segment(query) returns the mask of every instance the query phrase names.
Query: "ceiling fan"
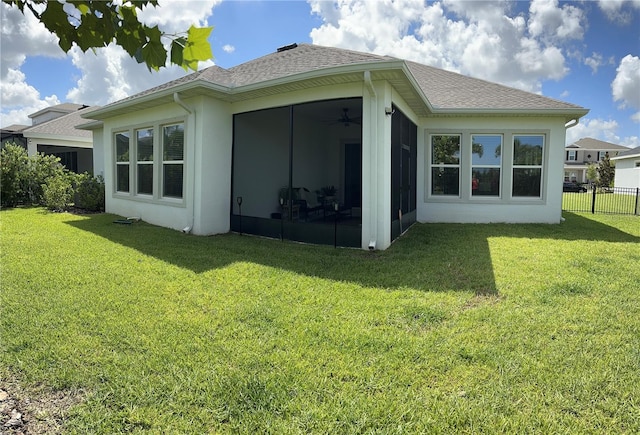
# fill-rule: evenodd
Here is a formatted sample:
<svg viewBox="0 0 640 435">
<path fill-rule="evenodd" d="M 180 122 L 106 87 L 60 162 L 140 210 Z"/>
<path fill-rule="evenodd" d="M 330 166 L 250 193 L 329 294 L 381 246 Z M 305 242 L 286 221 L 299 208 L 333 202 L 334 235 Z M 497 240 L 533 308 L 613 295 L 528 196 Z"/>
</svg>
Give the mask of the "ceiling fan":
<svg viewBox="0 0 640 435">
<path fill-rule="evenodd" d="M 349 116 L 349 110 L 350 109 L 346 108 L 341 109 L 343 110 L 342 114 L 335 122 L 335 124 L 342 123 L 340 124 L 344 124 L 345 127 L 347 127 L 352 123 L 357 124 L 361 124 L 361 117 L 355 117 L 353 118 Z"/>
</svg>

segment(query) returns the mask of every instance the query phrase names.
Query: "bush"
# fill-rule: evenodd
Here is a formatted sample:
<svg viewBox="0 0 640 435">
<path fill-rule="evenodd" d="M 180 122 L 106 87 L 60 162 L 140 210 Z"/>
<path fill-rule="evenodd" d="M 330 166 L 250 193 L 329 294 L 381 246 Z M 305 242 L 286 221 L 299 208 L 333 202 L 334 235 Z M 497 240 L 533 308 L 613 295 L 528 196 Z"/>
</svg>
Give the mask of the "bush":
<svg viewBox="0 0 640 435">
<path fill-rule="evenodd" d="M 73 186 L 73 182 L 76 177 L 69 173 L 60 172 L 48 178 L 47 183 L 41 186 L 43 194 L 43 203 L 49 210 L 56 211 L 65 211 L 73 205 L 74 191 Z"/>
<path fill-rule="evenodd" d="M 29 198 L 28 192 L 29 176 L 29 158 L 26 150 L 20 146 L 12 143 L 7 143 L 0 153 L 0 184 L 1 188 L 0 201 L 3 206 L 13 207 L 21 203 L 28 202 Z"/>
<path fill-rule="evenodd" d="M 76 207 L 89 211 L 102 211 L 105 207 L 105 186 L 103 178 L 100 176 L 94 177 L 86 172 L 78 176 L 76 187 Z"/>
</svg>

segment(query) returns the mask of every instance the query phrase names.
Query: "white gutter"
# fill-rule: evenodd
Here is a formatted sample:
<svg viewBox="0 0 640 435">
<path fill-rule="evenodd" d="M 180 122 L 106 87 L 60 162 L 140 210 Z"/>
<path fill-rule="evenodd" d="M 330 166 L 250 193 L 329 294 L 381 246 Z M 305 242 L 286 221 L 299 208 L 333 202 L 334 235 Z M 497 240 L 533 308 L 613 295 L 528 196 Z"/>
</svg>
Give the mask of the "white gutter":
<svg viewBox="0 0 640 435">
<path fill-rule="evenodd" d="M 377 181 L 377 168 L 378 164 L 377 153 L 378 144 L 377 135 L 378 126 L 377 105 L 377 94 L 371 80 L 371 73 L 367 69 L 364 73 L 364 83 L 370 95 L 370 111 L 369 115 L 370 127 L 370 180 L 369 181 L 371 198 L 369 203 L 375 205 L 370 208 L 370 228 L 371 234 L 368 248 L 372 251 L 376 249 L 377 223 Z"/>
<path fill-rule="evenodd" d="M 565 125 L 565 129 L 568 129 L 577 126 L 579 123 L 579 118 L 575 118 L 573 119 L 572 119 L 568 122 Z"/>
<path fill-rule="evenodd" d="M 196 164 L 195 152 L 196 142 L 196 111 L 181 100 L 178 92 L 174 92 L 173 95 L 174 102 L 181 106 L 188 114 L 193 116 L 193 126 L 191 130 L 193 131 L 193 139 L 191 149 L 191 161 L 193 165 L 193 177 L 190 195 L 189 210 L 190 219 L 186 227 L 182 231 L 187 234 L 191 232 L 193 229 L 195 218 L 195 196 L 196 174 L 195 166 Z"/>
</svg>

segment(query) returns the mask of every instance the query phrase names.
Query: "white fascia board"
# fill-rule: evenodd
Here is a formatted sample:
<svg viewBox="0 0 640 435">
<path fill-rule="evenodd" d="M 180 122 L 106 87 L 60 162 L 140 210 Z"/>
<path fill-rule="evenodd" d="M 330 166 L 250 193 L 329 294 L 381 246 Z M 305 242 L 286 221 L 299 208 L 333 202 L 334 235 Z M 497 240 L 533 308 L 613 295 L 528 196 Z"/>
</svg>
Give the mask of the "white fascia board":
<svg viewBox="0 0 640 435">
<path fill-rule="evenodd" d="M 26 138 L 32 139 L 51 140 L 62 141 L 77 142 L 81 142 L 92 143 L 92 138 L 88 137 L 78 136 L 65 136 L 53 134 L 36 133 L 35 134 L 26 133 L 22 135 Z"/>
<path fill-rule="evenodd" d="M 628 159 L 639 158 L 640 156 L 640 151 L 639 153 L 621 156 L 615 156 L 610 158 L 610 160 L 621 160 Z"/>
<path fill-rule="evenodd" d="M 78 125 L 74 128 L 81 130 L 87 130 L 91 131 L 102 128 L 104 127 L 104 123 L 101 121 L 93 121 Z"/>
<path fill-rule="evenodd" d="M 454 115 L 487 116 L 564 116 L 570 119 L 579 118 L 587 114 L 590 110 L 581 108 L 571 109 L 567 108 L 563 109 L 498 109 L 440 109 L 434 108 L 434 115 Z"/>
<path fill-rule="evenodd" d="M 130 98 L 116 102 L 95 110 L 84 113 L 81 116 L 86 119 L 93 120 L 103 120 L 117 114 L 118 111 L 134 105 L 151 102 L 160 98 L 171 97 L 173 102 L 173 94 L 182 92 L 199 87 L 203 87 L 225 93 L 230 93 L 229 88 L 224 86 L 200 79 L 198 79 L 187 83 L 183 83 L 140 96 Z"/>
</svg>

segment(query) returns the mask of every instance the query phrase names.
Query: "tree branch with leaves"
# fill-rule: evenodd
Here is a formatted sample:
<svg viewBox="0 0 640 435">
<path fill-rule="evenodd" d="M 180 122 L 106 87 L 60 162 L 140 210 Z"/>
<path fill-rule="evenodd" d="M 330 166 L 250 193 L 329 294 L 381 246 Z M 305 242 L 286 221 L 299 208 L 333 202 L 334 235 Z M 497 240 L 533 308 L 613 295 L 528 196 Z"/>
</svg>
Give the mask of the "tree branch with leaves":
<svg viewBox="0 0 640 435">
<path fill-rule="evenodd" d="M 138 12 L 144 7 L 158 7 L 158 0 L 104 1 L 86 0 L 82 1 L 3 0 L 3 2 L 18 8 L 23 14 L 28 10 L 51 32 L 59 38 L 58 45 L 66 53 L 75 45 L 85 52 L 90 49 L 95 49 L 108 46 L 112 42 L 121 47 L 140 63 L 145 63 L 150 70 L 157 70 L 167 65 L 167 59 L 173 64 L 178 65 L 185 69 L 197 70 L 198 62 L 208 60 L 213 58 L 208 38 L 213 28 L 191 26 L 187 31 L 177 34 L 168 34 L 160 30 L 158 26 L 150 27 L 138 20 Z M 163 39 L 170 41 L 170 57 L 164 43 Z"/>
</svg>

